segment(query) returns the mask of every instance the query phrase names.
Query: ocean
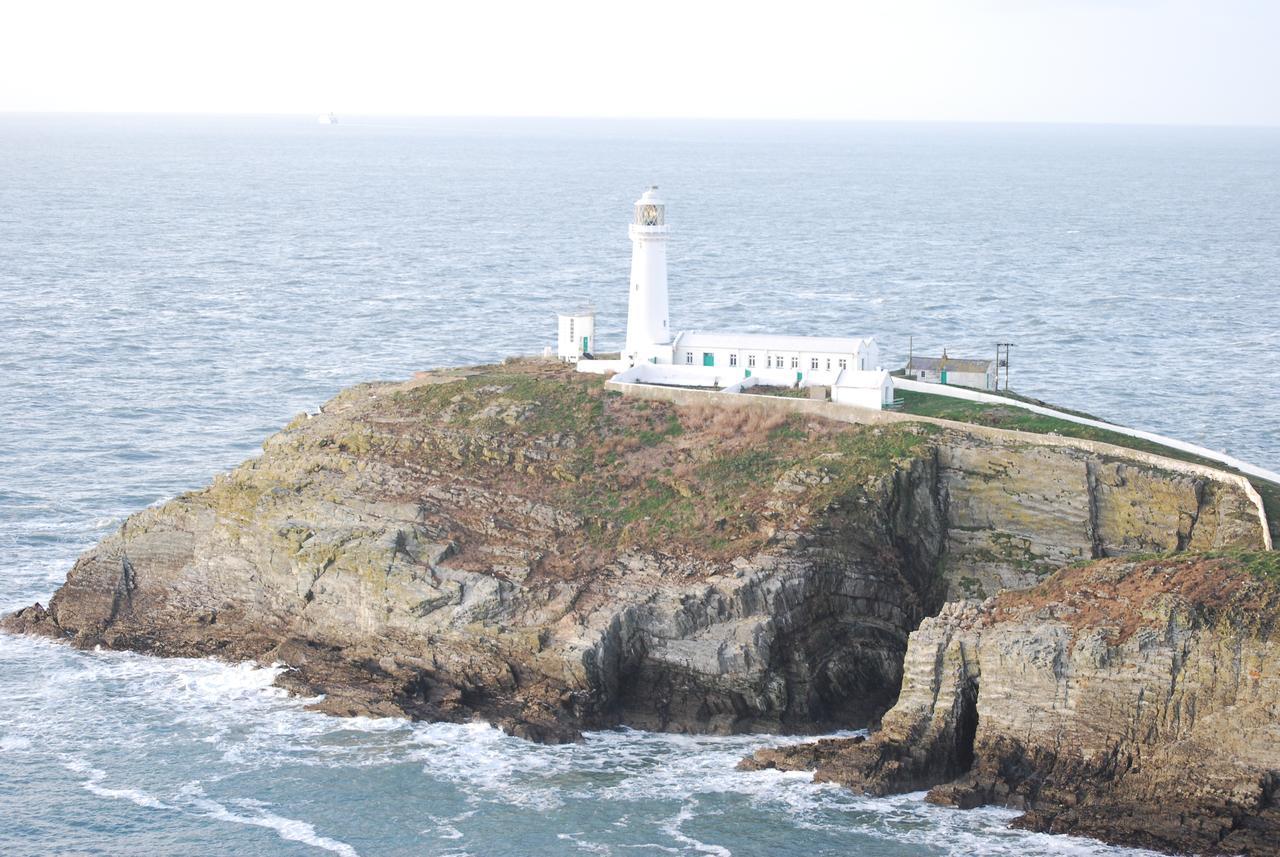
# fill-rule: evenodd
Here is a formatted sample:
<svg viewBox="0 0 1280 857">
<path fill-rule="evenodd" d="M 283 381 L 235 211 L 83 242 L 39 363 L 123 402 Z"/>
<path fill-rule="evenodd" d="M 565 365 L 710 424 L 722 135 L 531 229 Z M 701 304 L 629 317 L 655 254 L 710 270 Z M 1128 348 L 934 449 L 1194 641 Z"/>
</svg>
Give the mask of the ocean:
<svg viewBox="0 0 1280 857">
<path fill-rule="evenodd" d="M 134 511 L 195 487 L 257 452 L 264 437 L 348 385 L 436 366 L 488 362 L 552 345 L 556 310 L 594 304 L 601 346 L 620 345 L 625 321 L 630 204 L 648 184 L 658 184 L 668 205 L 672 327 L 875 336 L 894 366 L 913 353 L 993 358 L 996 342 L 1012 342 L 1012 388 L 1071 408 L 1211 446 L 1274 470 L 1280 459 L 1280 130 L 1078 126 L 378 119 L 353 117 L 322 127 L 311 117 L 0 116 L 0 610 L 48 600 L 78 555 Z M 487 727 L 325 717 L 272 687 L 273 668 L 73 649 L 0 634 L 0 855 L 670 855 L 1126 855 L 1140 852 L 1006 829 L 1013 811 L 939 809 L 915 795 L 868 800 L 795 774 L 734 772 L 737 759 L 778 736 L 696 737 L 610 730 L 568 747 L 531 746 Z"/>
</svg>

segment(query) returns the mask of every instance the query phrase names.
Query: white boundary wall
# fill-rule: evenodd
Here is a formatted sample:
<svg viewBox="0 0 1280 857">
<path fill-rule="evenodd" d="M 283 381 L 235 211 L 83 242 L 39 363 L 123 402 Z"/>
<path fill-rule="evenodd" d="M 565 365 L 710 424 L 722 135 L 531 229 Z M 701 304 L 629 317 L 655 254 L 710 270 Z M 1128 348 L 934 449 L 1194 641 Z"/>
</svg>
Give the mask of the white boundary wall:
<svg viewBox="0 0 1280 857">
<path fill-rule="evenodd" d="M 1264 548 L 1271 551 L 1274 547 L 1264 503 L 1259 493 L 1244 476 L 1198 464 L 1090 439 L 1009 430 L 950 420 L 813 400 L 785 397 L 736 395 L 719 391 L 643 383 L 628 371 L 608 380 L 607 385 L 628 395 L 685 405 L 702 403 L 794 411 L 850 423 L 887 424 L 902 422 L 925 422 L 995 439 L 1016 439 L 1020 442 L 1040 446 L 1070 447 L 1098 454 L 1121 454 L 1126 458 L 1168 470 L 1198 475 L 1237 486 L 1255 506 L 1259 519 Z M 1160 435 L 1134 430 L 1121 432 L 1199 454 L 1200 447 L 1175 441 L 1171 443 Z M 1075 417 L 1037 406 L 1030 406 L 1047 415 L 1060 416 L 1082 424 L 1095 425 L 1110 430 L 1122 428 L 1098 421 Z M 980 401 L 992 399 L 1001 404 L 1013 402 L 1009 399 L 964 389 L 956 398 L 980 397 L 971 400 Z M 908 382 L 925 388 L 919 392 L 933 392 L 937 385 Z M 1270 473 L 1263 469 L 1249 466 L 1249 471 L 1256 475 Z M 1224 455 L 1206 450 L 1216 460 L 1223 460 Z M 1280 477 L 1263 475 L 1267 479 L 1280 482 Z M 894 377 L 895 386 L 904 380 Z"/>
<path fill-rule="evenodd" d="M 917 392 L 945 396 L 988 404 L 997 404 L 1021 408 L 1032 412 L 1153 442 L 1184 452 L 1225 464 L 1241 472 L 1280 484 L 1280 474 L 1248 463 L 1224 453 L 1150 432 L 1126 427 L 1087 418 L 993 394 L 895 377 L 894 382 L 895 388 Z"/>
<path fill-rule="evenodd" d="M 606 360 L 597 359 L 595 360 L 577 360 L 576 365 L 576 371 L 592 374 L 603 374 L 618 373 L 628 368 L 626 361 L 620 359 Z"/>
</svg>

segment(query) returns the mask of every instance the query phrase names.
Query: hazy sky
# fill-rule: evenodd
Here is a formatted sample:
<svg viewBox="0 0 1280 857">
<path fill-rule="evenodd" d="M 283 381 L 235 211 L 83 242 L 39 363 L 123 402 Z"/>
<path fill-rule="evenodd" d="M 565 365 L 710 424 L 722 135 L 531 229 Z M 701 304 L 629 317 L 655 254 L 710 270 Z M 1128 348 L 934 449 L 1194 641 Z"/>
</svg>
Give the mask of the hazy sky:
<svg viewBox="0 0 1280 857">
<path fill-rule="evenodd" d="M 95 0 L 17 0 L 0 12 L 0 111 L 101 111 L 555 116 L 720 117 L 1280 124 L 1280 0 L 865 0 L 861 2 L 633 0 L 399 3 L 357 0 L 340 3 L 285 0 Z"/>
</svg>

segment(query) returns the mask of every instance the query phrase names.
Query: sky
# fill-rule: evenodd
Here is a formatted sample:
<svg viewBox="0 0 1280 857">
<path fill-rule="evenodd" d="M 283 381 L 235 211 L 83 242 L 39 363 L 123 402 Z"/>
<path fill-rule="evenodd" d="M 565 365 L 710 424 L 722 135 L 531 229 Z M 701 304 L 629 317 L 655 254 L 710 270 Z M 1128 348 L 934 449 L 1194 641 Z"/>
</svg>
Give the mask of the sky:
<svg viewBox="0 0 1280 857">
<path fill-rule="evenodd" d="M 0 12 L 0 111 L 308 114 L 332 111 L 344 115 L 643 117 L 1280 125 L 1280 0 L 798 0 L 593 0 L 455 0 L 435 2 L 245 0 L 17 0 Z"/>
</svg>

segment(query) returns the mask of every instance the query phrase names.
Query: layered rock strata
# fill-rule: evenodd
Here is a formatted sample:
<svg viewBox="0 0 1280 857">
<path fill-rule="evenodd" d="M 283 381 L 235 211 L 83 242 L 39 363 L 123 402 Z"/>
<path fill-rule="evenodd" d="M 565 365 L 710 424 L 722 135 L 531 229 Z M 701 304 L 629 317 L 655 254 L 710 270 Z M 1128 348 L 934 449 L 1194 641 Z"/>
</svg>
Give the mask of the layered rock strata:
<svg viewBox="0 0 1280 857">
<path fill-rule="evenodd" d="M 208 655 L 288 664 L 284 682 L 306 693 L 325 693 L 324 710 L 449 719 L 486 718 L 541 741 L 571 738 L 582 728 L 621 724 L 689 731 L 815 730 L 866 724 L 887 710 L 897 697 L 907 636 L 953 593 L 1032 583 L 1069 561 L 1138 551 L 1258 545 L 1261 525 L 1247 498 L 1230 484 L 1112 456 L 979 437 L 927 425 L 860 426 L 748 407 L 680 407 L 622 397 L 595 379 L 538 361 L 426 374 L 406 383 L 356 386 L 266 441 L 263 454 L 199 490 L 135 515 L 78 561 L 46 609 L 38 604 L 6 619 L 5 628 L 164 655 Z"/>
<path fill-rule="evenodd" d="M 900 698 L 870 739 L 831 740 L 756 753 L 742 767 L 815 770 L 817 778 L 873 795 L 929 789 L 930 801 L 963 807 L 995 803 L 1025 811 L 1015 825 L 1042 831 L 1074 833 L 1173 852 L 1280 855 L 1280 562 L 1272 552 L 1232 556 L 1163 558 L 1136 563 L 1114 560 L 1063 570 L 1038 587 L 978 602 L 949 604 L 910 637 Z"/>
</svg>

